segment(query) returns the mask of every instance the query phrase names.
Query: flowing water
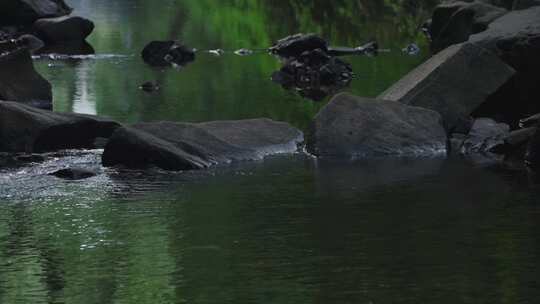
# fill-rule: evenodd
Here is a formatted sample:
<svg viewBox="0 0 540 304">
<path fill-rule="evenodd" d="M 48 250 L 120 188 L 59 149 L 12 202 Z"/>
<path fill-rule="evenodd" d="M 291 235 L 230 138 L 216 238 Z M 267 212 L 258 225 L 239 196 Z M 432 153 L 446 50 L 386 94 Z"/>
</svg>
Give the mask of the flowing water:
<svg viewBox="0 0 540 304">
<path fill-rule="evenodd" d="M 13 166 L 0 163 L 0 303 L 325 303 L 536 303 L 540 297 L 540 224 L 539 179 L 526 171 L 452 158 L 357 160 L 317 160 L 302 154 L 269 158 L 261 162 L 240 163 L 198 172 L 126 171 L 100 167 L 100 150 L 51 153 L 43 163 Z M 184 0 L 71 0 L 75 12 L 95 20 L 96 30 L 89 40 L 97 54 L 92 56 L 36 58 L 36 67 L 54 86 L 55 110 L 105 115 L 123 122 L 162 120 L 191 121 L 269 117 L 306 129 L 313 116 L 326 101 L 316 104 L 276 85 L 268 78 L 281 65 L 274 57 L 261 53 L 240 57 L 231 52 L 240 48 L 258 49 L 267 47 L 275 40 L 295 32 L 319 32 L 335 45 L 357 46 L 374 37 L 390 52 L 374 57 L 346 57 L 357 74 L 347 91 L 364 96 L 375 96 L 426 58 L 426 42 L 416 30 L 430 9 L 410 5 L 416 1 Z M 139 51 L 150 40 L 177 38 L 200 50 L 221 48 L 227 51 L 222 57 L 199 53 L 195 62 L 181 69 L 151 69 L 140 60 Z M 66 166 L 92 167 L 100 172 L 95 178 L 69 183 L 46 174 Z M 162 90 L 147 94 L 137 88 L 143 81 L 158 81 Z M 400 50 L 414 41 L 423 50 L 416 57 L 403 54 Z"/>
</svg>

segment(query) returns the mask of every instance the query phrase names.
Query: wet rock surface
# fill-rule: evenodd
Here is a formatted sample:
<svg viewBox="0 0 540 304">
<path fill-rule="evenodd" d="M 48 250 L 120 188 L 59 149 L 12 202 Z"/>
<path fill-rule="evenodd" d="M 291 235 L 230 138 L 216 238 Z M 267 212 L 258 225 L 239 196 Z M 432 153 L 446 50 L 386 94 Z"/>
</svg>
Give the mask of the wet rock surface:
<svg viewBox="0 0 540 304">
<path fill-rule="evenodd" d="M 67 169 L 62 169 L 48 174 L 50 175 L 59 178 L 67 180 L 81 180 L 93 177 L 97 175 L 98 173 L 92 170 L 81 168 L 65 168 Z"/>
<path fill-rule="evenodd" d="M 437 111 L 442 115 L 446 128 L 450 134 L 457 128 L 463 128 L 468 122 L 473 112 L 514 75 L 514 70 L 503 62 L 492 53 L 482 48 L 469 43 L 465 43 L 452 46 L 437 54 L 408 74 L 380 95 L 380 99 L 396 101 Z"/>
<path fill-rule="evenodd" d="M 252 119 L 236 121 L 221 121 L 201 123 L 178 123 L 168 122 L 142 123 L 118 129 L 110 139 L 103 154 L 103 166 L 111 166 L 120 165 L 131 168 L 141 168 L 154 166 L 167 170 L 189 170 L 206 168 L 215 165 L 239 161 L 259 160 L 268 155 L 295 152 L 303 139 L 302 133 L 298 130 L 285 123 L 273 121 L 269 119 Z"/>
<path fill-rule="evenodd" d="M 92 148 L 96 138 L 101 137 L 109 137 L 115 129 L 119 127 L 119 123 L 106 119 L 88 115 L 61 113 L 56 113 L 13 102 L 0 101 L 0 151 L 5 152 L 25 152 L 29 153 L 53 151 L 64 149 Z"/>
<path fill-rule="evenodd" d="M 315 155 L 322 156 L 371 157 L 390 155 L 431 155 L 445 153 L 447 148 L 447 136 L 442 124 L 441 116 L 437 112 L 422 108 L 410 106 L 398 102 L 359 97 L 345 93 L 341 93 L 333 98 L 318 114 L 314 120 L 312 132 L 308 138 L 308 150 Z"/>
<path fill-rule="evenodd" d="M 155 67 L 178 66 L 183 66 L 195 60 L 195 54 L 194 50 L 176 41 L 153 41 L 146 45 L 141 54 L 144 61 L 148 64 Z"/>
</svg>

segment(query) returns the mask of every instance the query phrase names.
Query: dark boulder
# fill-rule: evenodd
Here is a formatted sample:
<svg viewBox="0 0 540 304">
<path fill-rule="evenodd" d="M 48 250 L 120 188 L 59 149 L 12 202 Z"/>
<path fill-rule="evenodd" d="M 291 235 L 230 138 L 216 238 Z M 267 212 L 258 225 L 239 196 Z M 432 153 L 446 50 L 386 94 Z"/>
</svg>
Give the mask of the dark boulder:
<svg viewBox="0 0 540 304">
<path fill-rule="evenodd" d="M 4 100 L 15 101 L 47 109 L 52 109 L 52 88 L 49 82 L 36 72 L 29 50 L 25 47 L 21 47 L 16 45 L 7 46 L 0 43 L 0 100 Z"/>
<path fill-rule="evenodd" d="M 94 23 L 91 21 L 85 18 L 77 16 L 66 16 L 62 17 L 38 19 L 33 25 L 33 29 L 37 36 L 49 44 L 51 44 L 77 41 L 78 42 L 84 41 L 92 32 L 94 28 Z"/>
<path fill-rule="evenodd" d="M 508 10 L 479 1 L 468 2 L 458 1 L 446 3 L 437 6 L 433 14 L 430 30 L 432 40 L 431 47 L 433 52 L 436 53 L 451 45 L 467 41 L 470 35 L 484 31 L 491 22 L 505 14 Z"/>
<path fill-rule="evenodd" d="M 483 48 L 467 43 L 452 46 L 437 54 L 408 74 L 380 95 L 380 99 L 398 101 L 410 105 L 422 107 L 437 111 L 442 115 L 448 132 L 452 133 L 457 128 L 462 130 L 464 125 L 468 125 L 471 114 L 507 81 L 514 74 L 514 70 L 490 52 Z"/>
<path fill-rule="evenodd" d="M 322 156 L 371 157 L 386 155 L 428 155 L 445 153 L 447 148 L 447 136 L 442 124 L 441 116 L 437 112 L 422 108 L 410 106 L 397 102 L 358 97 L 345 93 L 341 93 L 333 98 L 317 115 L 313 124 L 312 134 L 308 137 L 308 150 L 315 155 Z"/>
<path fill-rule="evenodd" d="M 91 170 L 80 168 L 65 168 L 67 169 L 62 169 L 51 173 L 48 175 L 54 176 L 58 178 L 69 180 L 80 180 L 89 178 L 93 177 L 97 175 L 97 172 Z"/>
<path fill-rule="evenodd" d="M 174 65 L 183 66 L 195 60 L 195 51 L 175 41 L 152 41 L 144 48 L 141 55 L 144 61 L 151 66 L 162 67 Z"/>
<path fill-rule="evenodd" d="M 5 152 L 25 152 L 29 153 L 53 151 L 64 149 L 93 148 L 93 144 L 96 138 L 101 137 L 109 137 L 115 129 L 119 127 L 118 123 L 107 119 L 86 115 L 63 113 L 58 113 L 42 110 L 15 102 L 10 102 L 0 101 L 0 151 Z"/>
<path fill-rule="evenodd" d="M 179 123 L 167 122 L 143 123 L 118 129 L 109 140 L 103 155 L 103 165 L 108 166 L 121 165 L 133 168 L 154 166 L 167 170 L 188 170 L 205 168 L 218 164 L 225 164 L 236 161 L 259 160 L 268 155 L 295 152 L 304 138 L 301 132 L 285 123 L 273 121 L 268 119 L 252 119 L 236 121 L 221 121 L 201 123 Z"/>
<path fill-rule="evenodd" d="M 299 56 L 288 59 L 280 70 L 273 73 L 272 78 L 274 82 L 279 84 L 285 89 L 294 90 L 304 97 L 315 101 L 319 101 L 331 94 L 335 93 L 349 85 L 354 76 L 351 65 L 340 59 L 328 55 L 319 49 L 312 51 L 307 51 Z"/>
<path fill-rule="evenodd" d="M 516 73 L 514 77 L 491 97 L 475 114 L 476 116 L 497 117 L 497 119 L 508 123 L 515 127 L 519 119 L 532 113 L 540 113 L 540 88 L 538 78 L 538 72 L 540 68 L 540 7 L 535 7 L 524 10 L 513 11 L 491 23 L 486 31 L 470 37 L 469 42 L 492 51 L 502 60 L 515 69 Z"/>
<path fill-rule="evenodd" d="M 0 3 L 0 25 L 30 25 L 38 19 L 43 18 L 48 18 L 64 16 L 70 14 L 72 10 L 63 0 L 2 0 Z"/>
<path fill-rule="evenodd" d="M 328 50 L 328 44 L 325 40 L 314 34 L 304 34 L 301 33 L 289 36 L 277 41 L 274 46 L 269 48 L 269 52 L 284 58 L 298 57 L 302 54 L 307 51 L 311 51 L 319 49 L 326 53 Z"/>
</svg>

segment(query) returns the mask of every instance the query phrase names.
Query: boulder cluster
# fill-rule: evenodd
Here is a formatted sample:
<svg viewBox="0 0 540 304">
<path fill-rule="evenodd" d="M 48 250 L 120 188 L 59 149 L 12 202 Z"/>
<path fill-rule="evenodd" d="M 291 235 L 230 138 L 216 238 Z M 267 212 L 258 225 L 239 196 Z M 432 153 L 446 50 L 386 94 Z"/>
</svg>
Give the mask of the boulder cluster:
<svg viewBox="0 0 540 304">
<path fill-rule="evenodd" d="M 4 0 L 0 2 L 0 41 L 12 40 L 17 40 L 23 35 L 27 37 L 31 34 L 33 45 L 27 45 L 32 52 L 37 54 L 60 53 L 68 53 L 69 55 L 85 53 L 93 53 L 93 49 L 85 40 L 92 32 L 94 28 L 94 23 L 88 19 L 78 16 L 71 15 L 73 9 L 66 4 L 63 0 Z"/>
<path fill-rule="evenodd" d="M 433 56 L 374 99 L 360 98 L 342 94 L 335 97 L 315 118 L 312 133 L 308 138 L 308 146 L 314 154 L 323 156 L 338 155 L 361 156 L 367 155 L 416 154 L 440 150 L 463 155 L 481 155 L 498 160 L 526 162 L 530 167 L 540 167 L 540 114 L 540 89 L 537 72 L 540 68 L 540 3 L 536 1 L 476 1 L 445 1 L 435 9 L 429 28 Z M 398 111 L 395 103 L 404 108 Z"/>
<path fill-rule="evenodd" d="M 70 15 L 73 10 L 62 0 L 2 0 L 0 4 L 0 100 L 16 101 L 45 109 L 52 109 L 52 91 L 50 83 L 34 70 L 31 55 L 55 53 L 60 53 L 69 55 L 94 53 L 93 48 L 84 40 L 90 35 L 94 28 L 93 22 L 82 17 Z"/>
</svg>

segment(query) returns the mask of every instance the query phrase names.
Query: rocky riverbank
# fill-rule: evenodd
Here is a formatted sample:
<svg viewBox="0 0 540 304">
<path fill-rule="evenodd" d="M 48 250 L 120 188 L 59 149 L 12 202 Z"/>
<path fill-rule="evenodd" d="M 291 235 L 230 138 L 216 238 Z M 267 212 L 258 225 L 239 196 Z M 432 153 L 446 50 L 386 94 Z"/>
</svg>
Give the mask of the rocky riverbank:
<svg viewBox="0 0 540 304">
<path fill-rule="evenodd" d="M 88 149 L 103 148 L 102 165 L 133 168 L 156 167 L 167 170 L 193 170 L 240 161 L 258 160 L 268 155 L 302 151 L 305 145 L 309 153 L 318 157 L 364 158 L 386 156 L 424 156 L 445 154 L 480 155 L 501 161 L 526 163 L 532 168 L 540 167 L 540 118 L 539 89 L 535 72 L 540 66 L 540 7 L 536 1 L 517 1 L 510 6 L 496 1 L 446 1 L 435 9 L 428 32 L 432 38 L 433 56 L 389 88 L 376 98 L 365 98 L 342 93 L 335 95 L 314 119 L 304 144 L 304 133 L 288 124 L 263 118 L 247 120 L 194 123 L 161 122 L 126 125 L 95 116 L 53 113 L 36 107 L 49 108 L 52 100 L 50 84 L 34 71 L 30 55 L 37 41 L 23 37 L 0 43 L 0 99 L 11 101 L 0 101 L 0 152 L 25 153 L 9 160 L 33 159 L 39 153 L 70 149 Z M 37 9 L 21 18 L 17 27 L 31 26 L 46 45 L 86 37 L 94 27 L 79 17 L 64 17 L 71 12 L 61 1 L 43 0 L 35 3 L 52 2 L 56 10 L 41 11 Z M 314 35 L 296 35 L 280 41 L 270 51 L 279 55 L 293 57 L 286 60 L 284 69 L 289 65 L 302 70 L 316 58 L 326 58 L 317 66 L 320 76 L 335 55 L 325 41 Z M 167 52 L 146 51 L 143 57 L 147 62 L 178 57 L 178 44 L 167 45 Z M 75 178 L 91 175 L 61 172 L 60 176 Z M 344 69 L 336 69 L 342 75 Z M 288 76 L 296 78 L 295 72 Z"/>
</svg>

